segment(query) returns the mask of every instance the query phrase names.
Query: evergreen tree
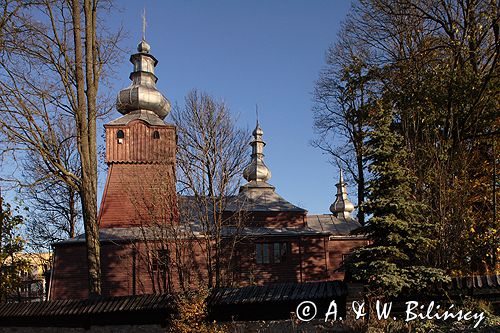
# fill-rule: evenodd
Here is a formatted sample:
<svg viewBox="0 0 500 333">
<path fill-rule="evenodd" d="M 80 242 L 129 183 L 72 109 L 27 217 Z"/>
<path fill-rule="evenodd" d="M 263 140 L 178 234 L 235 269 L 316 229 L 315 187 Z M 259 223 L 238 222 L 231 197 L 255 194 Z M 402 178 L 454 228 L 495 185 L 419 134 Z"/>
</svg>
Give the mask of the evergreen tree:
<svg viewBox="0 0 500 333">
<path fill-rule="evenodd" d="M 347 272 L 353 279 L 367 283 L 373 295 L 394 296 L 406 291 L 417 291 L 424 288 L 430 283 L 448 280 L 443 271 L 429 266 L 427 259 L 433 248 L 432 227 L 427 221 L 425 207 L 416 201 L 414 196 L 415 180 L 406 164 L 409 158 L 394 112 L 378 104 L 371 115 L 371 129 L 367 146 L 367 157 L 370 163 L 369 169 L 372 175 L 368 188 L 367 213 L 372 215 L 367 225 L 360 230 L 374 242 L 367 247 L 356 250 L 346 263 Z"/>
<path fill-rule="evenodd" d="M 450 275 L 493 274 L 500 272 L 500 220 L 497 209 L 500 192 L 498 168 L 500 137 L 499 133 L 500 87 L 500 1 L 491 1 L 362 0 L 354 2 L 333 49 L 346 50 L 335 55 L 331 62 L 354 63 L 359 59 L 366 63 L 366 69 L 378 68 L 375 78 L 370 75 L 369 90 L 375 93 L 374 99 L 384 94 L 385 104 L 398 106 L 391 119 L 398 119 L 401 137 L 408 155 L 405 165 L 413 177 L 411 183 L 414 200 L 425 205 L 426 218 L 433 228 L 429 228 L 429 237 L 437 241 L 428 265 L 445 269 Z M 326 103 L 336 96 L 326 89 L 333 86 L 334 78 L 344 76 L 343 67 L 329 67 L 323 80 L 318 81 Z M 325 129 L 336 135 L 343 129 L 335 123 L 325 122 Z M 362 140 L 358 142 L 364 157 L 367 124 L 362 127 Z M 337 110 L 336 104 L 326 104 L 325 116 Z M 351 73 L 345 77 L 357 77 L 355 68 L 346 67 Z M 364 86 L 364 80 L 354 86 L 353 94 Z M 372 99 L 368 99 L 363 111 L 369 107 Z M 338 137 L 333 140 L 325 143 L 338 143 Z M 364 169 L 366 180 L 371 175 Z M 350 107 L 347 114 L 357 110 Z"/>
</svg>

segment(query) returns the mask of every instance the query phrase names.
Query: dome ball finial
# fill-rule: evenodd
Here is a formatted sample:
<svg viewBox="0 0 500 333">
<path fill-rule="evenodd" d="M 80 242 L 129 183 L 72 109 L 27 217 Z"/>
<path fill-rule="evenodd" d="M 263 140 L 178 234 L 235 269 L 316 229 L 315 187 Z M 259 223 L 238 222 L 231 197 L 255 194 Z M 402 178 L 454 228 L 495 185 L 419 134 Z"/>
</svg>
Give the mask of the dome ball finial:
<svg viewBox="0 0 500 333">
<path fill-rule="evenodd" d="M 149 53 L 151 48 L 149 44 L 144 40 L 143 40 L 138 44 L 137 48 L 138 52 L 143 53 Z"/>
</svg>

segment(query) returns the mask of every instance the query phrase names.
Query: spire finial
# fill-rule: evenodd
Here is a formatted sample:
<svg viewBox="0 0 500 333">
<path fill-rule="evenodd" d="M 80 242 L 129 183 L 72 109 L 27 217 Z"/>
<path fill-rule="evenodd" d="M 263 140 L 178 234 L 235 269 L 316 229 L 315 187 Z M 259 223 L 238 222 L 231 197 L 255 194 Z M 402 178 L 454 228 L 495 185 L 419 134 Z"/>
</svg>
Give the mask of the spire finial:
<svg viewBox="0 0 500 333">
<path fill-rule="evenodd" d="M 146 41 L 146 28 L 147 24 L 146 19 L 146 9 L 144 6 L 142 16 L 142 40 L 145 41 Z"/>
<path fill-rule="evenodd" d="M 259 124 L 258 109 L 258 104 L 256 104 L 256 111 L 255 109 L 256 113 L 256 123 L 258 127 Z"/>
<path fill-rule="evenodd" d="M 263 159 L 264 157 L 263 150 L 265 143 L 262 139 L 263 132 L 259 125 L 258 119 L 257 117 L 256 127 L 252 133 L 253 139 L 250 144 L 252 148 L 251 160 L 248 166 L 244 170 L 243 175 L 245 179 L 249 182 L 255 181 L 258 182 L 265 182 L 271 178 L 271 172 L 264 163 Z M 256 113 L 258 118 L 258 109 L 256 105 Z"/>
<path fill-rule="evenodd" d="M 346 183 L 345 183 L 342 169 L 339 167 L 340 170 L 339 183 L 336 184 L 337 190 L 336 199 L 334 203 L 330 207 L 330 211 L 338 217 L 349 218 L 350 214 L 354 209 L 354 205 L 349 201 L 347 194 Z"/>
</svg>

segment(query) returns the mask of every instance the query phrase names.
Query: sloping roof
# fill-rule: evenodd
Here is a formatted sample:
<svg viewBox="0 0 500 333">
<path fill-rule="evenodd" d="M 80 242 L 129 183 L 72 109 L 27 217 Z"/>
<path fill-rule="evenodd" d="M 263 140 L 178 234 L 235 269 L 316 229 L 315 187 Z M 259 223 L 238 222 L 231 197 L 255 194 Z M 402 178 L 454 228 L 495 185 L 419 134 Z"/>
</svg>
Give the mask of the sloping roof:
<svg viewBox="0 0 500 333">
<path fill-rule="evenodd" d="M 307 228 L 283 228 L 249 227 L 240 228 L 230 227 L 223 227 L 222 235 L 228 237 L 236 234 L 244 236 L 282 236 L 315 235 L 348 236 L 351 232 L 361 226 L 354 218 L 338 218 L 331 214 L 324 214 L 320 215 L 307 215 Z M 246 196 L 229 196 L 226 211 L 231 211 L 231 209 L 253 211 L 284 211 L 307 212 L 304 210 L 288 202 L 274 192 L 269 191 L 253 200 L 243 201 L 250 197 Z M 100 241 L 123 241 L 147 239 L 156 239 L 167 233 L 159 227 L 148 227 L 126 227 L 104 228 L 100 229 Z M 178 231 L 186 233 L 186 237 L 199 237 L 204 235 L 204 230 L 198 220 L 199 210 L 196 206 L 200 204 L 193 196 L 178 196 L 179 210 L 185 214 L 180 213 L 181 221 Z M 74 238 L 53 244 L 60 245 L 76 243 L 81 243 L 85 241 L 85 235 L 81 234 Z M 208 210 L 206 215 L 209 219 L 214 216 Z"/>
<path fill-rule="evenodd" d="M 226 211 L 231 212 L 239 211 L 260 212 L 307 212 L 306 210 L 294 205 L 283 198 L 272 189 L 268 188 L 263 189 L 246 189 L 241 191 L 238 195 L 231 198 L 228 202 L 226 209 Z"/>
<path fill-rule="evenodd" d="M 325 298 L 329 299 L 347 296 L 347 285 L 341 281 L 323 281 L 321 282 L 291 283 L 284 283 L 268 284 L 261 286 L 251 286 L 235 288 L 216 288 L 207 301 L 208 306 L 221 305 L 250 304 L 254 303 L 271 302 L 279 302 L 307 300 L 311 301 Z"/>
<path fill-rule="evenodd" d="M 174 296 L 167 294 L 109 297 L 104 297 L 82 300 L 67 300 L 20 303 L 6 303 L 0 304 L 0 326 L 18 327 L 22 326 L 43 327 L 89 327 L 93 325 L 148 324 L 166 324 L 170 314 L 175 312 Z M 329 303 L 333 299 L 337 299 L 340 309 L 346 305 L 341 301 L 348 293 L 347 284 L 341 281 L 326 281 L 324 282 L 290 283 L 269 284 L 262 286 L 250 286 L 238 288 L 218 288 L 214 289 L 207 300 L 209 311 L 214 319 L 221 320 L 244 319 L 260 320 L 269 319 L 290 318 L 290 312 L 296 310 L 297 304 L 303 301 L 312 301 L 327 308 Z M 467 295 L 474 295 L 484 298 L 489 294 L 497 300 L 500 289 L 500 275 L 484 275 L 471 277 L 456 277 L 446 284 L 437 284 L 436 287 L 458 292 L 452 297 Z M 326 304 L 321 303 L 326 300 Z"/>
<path fill-rule="evenodd" d="M 125 296 L 115 297 L 103 297 L 81 300 L 63 300 L 20 303 L 8 303 L 0 304 L 0 326 L 22 326 L 89 327 L 93 325 L 120 324 L 164 324 L 169 314 L 173 312 L 174 308 L 173 296 L 166 294 L 158 294 L 154 295 Z"/>
<path fill-rule="evenodd" d="M 193 196 L 178 196 L 177 199 L 179 211 L 180 222 L 184 224 L 187 223 L 191 223 L 200 219 L 200 216 L 202 216 L 213 222 L 213 205 L 211 205 L 211 200 L 209 197 L 197 198 Z"/>
<path fill-rule="evenodd" d="M 168 235 L 172 233 L 172 228 L 150 227 L 127 227 L 123 228 L 106 228 L 100 230 L 100 242 L 118 242 L 140 240 L 168 239 Z M 222 227 L 221 233 L 222 237 L 228 237 L 236 235 L 253 237 L 266 236 L 297 236 L 328 235 L 328 232 L 324 232 L 311 228 L 277 228 L 255 227 L 247 227 L 239 228 L 228 226 L 230 227 Z M 197 237 L 204 237 L 203 227 L 198 223 L 190 223 L 189 225 L 177 227 L 176 232 L 178 231 L 177 238 L 183 236 L 187 239 Z M 85 242 L 85 235 L 81 234 L 76 237 L 55 243 L 52 246 L 65 245 Z"/>
<path fill-rule="evenodd" d="M 343 236 L 348 235 L 354 230 L 361 227 L 361 224 L 352 218 L 338 218 L 331 214 L 323 214 L 321 215 L 307 215 L 307 225 L 312 229 L 323 232 L 326 232 L 334 236 Z"/>
<path fill-rule="evenodd" d="M 124 240 L 137 239 L 141 236 L 141 232 L 140 227 L 126 227 L 122 228 L 104 228 L 99 230 L 99 238 L 101 242 L 106 241 L 119 241 Z M 85 234 L 81 234 L 77 236 L 63 241 L 53 243 L 53 245 L 71 244 L 76 243 L 81 243 L 85 242 Z"/>
<path fill-rule="evenodd" d="M 146 226 L 142 227 L 134 227 L 112 228 L 104 228 L 99 230 L 100 242 L 115 242 L 137 240 L 141 240 L 168 239 L 168 235 L 173 231 L 171 227 L 164 227 L 166 228 L 159 227 Z M 185 238 L 202 236 L 202 230 L 200 224 L 190 223 L 192 224 L 181 226 L 177 226 L 175 231 L 177 232 L 176 237 L 181 237 L 183 234 Z M 85 242 L 85 234 L 81 234 L 73 238 L 52 244 L 55 245 L 60 245 L 77 243 L 81 243 Z"/>
<path fill-rule="evenodd" d="M 151 125 L 165 125 L 165 122 L 158 117 L 154 112 L 147 110 L 137 110 L 129 113 L 123 116 L 108 123 L 107 125 L 126 125 L 134 120 L 141 120 Z"/>
<path fill-rule="evenodd" d="M 104 228 L 99 230 L 99 238 L 101 242 L 106 241 L 114 241 L 127 240 L 135 238 L 139 236 L 139 231 L 137 227 L 127 227 L 123 228 Z M 85 233 L 75 236 L 77 237 L 67 239 L 59 242 L 52 243 L 52 245 L 59 245 L 68 244 L 81 243 L 85 242 Z"/>
<path fill-rule="evenodd" d="M 289 319 L 292 312 L 296 312 L 298 304 L 304 301 L 313 302 L 318 305 L 318 309 L 327 309 L 330 302 L 335 299 L 339 305 L 340 310 L 344 307 L 347 290 L 347 285 L 341 281 L 326 281 L 322 282 L 314 282 L 300 283 L 296 282 L 286 283 L 269 284 L 261 286 L 251 286 L 239 288 L 216 288 L 207 301 L 208 306 L 211 318 L 219 321 L 250 320 L 266 320 Z"/>
<path fill-rule="evenodd" d="M 477 275 L 479 276 L 459 277 L 455 277 L 451 279 L 451 282 L 443 285 L 443 289 L 454 290 L 467 290 L 476 289 L 493 288 L 497 289 L 500 294 L 500 275 Z"/>
<path fill-rule="evenodd" d="M 222 236 L 230 236 L 235 235 L 256 237 L 263 236 L 299 236 L 320 235 L 325 236 L 329 233 L 319 231 L 308 227 L 304 228 L 279 228 L 257 227 L 245 227 L 241 228 L 231 227 L 224 227 L 222 230 Z"/>
</svg>

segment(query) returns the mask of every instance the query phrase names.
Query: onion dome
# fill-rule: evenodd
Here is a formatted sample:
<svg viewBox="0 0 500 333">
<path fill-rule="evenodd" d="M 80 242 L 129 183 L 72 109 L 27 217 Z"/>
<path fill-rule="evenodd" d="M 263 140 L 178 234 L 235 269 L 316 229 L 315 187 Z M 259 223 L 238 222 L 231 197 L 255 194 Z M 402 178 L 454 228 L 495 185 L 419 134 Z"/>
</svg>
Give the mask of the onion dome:
<svg viewBox="0 0 500 333">
<path fill-rule="evenodd" d="M 346 182 L 345 184 L 342 170 L 340 170 L 340 178 L 339 183 L 336 184 L 337 190 L 336 199 L 334 203 L 330 207 L 331 212 L 338 217 L 342 217 L 347 218 L 351 215 L 349 214 L 354 211 L 354 206 L 350 200 L 348 199 L 346 187 Z"/>
<path fill-rule="evenodd" d="M 263 130 L 260 128 L 258 120 L 256 126 L 252 133 L 253 139 L 250 144 L 252 148 L 251 160 L 243 171 L 243 176 L 248 182 L 240 187 L 239 195 L 234 199 L 229 201 L 226 211 L 237 212 L 241 210 L 251 212 L 297 212 L 301 214 L 305 214 L 306 210 L 296 206 L 286 200 L 275 192 L 275 187 L 266 182 L 271 178 L 271 172 L 262 159 L 264 158 L 263 149 L 266 143 L 262 140 Z"/>
<path fill-rule="evenodd" d="M 263 160 L 264 157 L 263 150 L 265 143 L 262 139 L 263 131 L 260 127 L 258 121 L 252 134 L 254 139 L 250 144 L 252 148 L 251 160 L 247 167 L 243 170 L 243 177 L 249 182 L 255 181 L 256 182 L 265 182 L 271 178 L 271 172 L 265 164 Z"/>
<path fill-rule="evenodd" d="M 134 67 L 133 71 L 130 75 L 132 83 L 129 87 L 120 91 L 117 97 L 116 103 L 116 107 L 119 112 L 124 115 L 128 114 L 133 111 L 141 110 L 150 111 L 157 115 L 160 119 L 164 119 L 169 113 L 171 108 L 170 103 L 161 93 L 156 87 L 157 78 L 154 73 L 154 69 L 158 62 L 156 58 L 149 53 L 150 49 L 150 45 L 146 41 L 142 40 L 137 47 L 138 53 L 131 55 L 130 60 Z"/>
</svg>

